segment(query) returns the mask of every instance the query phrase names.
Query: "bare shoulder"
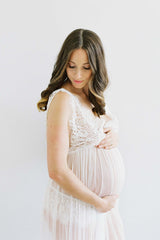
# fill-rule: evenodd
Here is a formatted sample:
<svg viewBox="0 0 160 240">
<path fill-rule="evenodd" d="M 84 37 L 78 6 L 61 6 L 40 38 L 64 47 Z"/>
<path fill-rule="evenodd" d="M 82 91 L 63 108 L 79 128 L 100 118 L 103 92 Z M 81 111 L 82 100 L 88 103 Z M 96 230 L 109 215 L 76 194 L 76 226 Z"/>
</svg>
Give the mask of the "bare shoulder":
<svg viewBox="0 0 160 240">
<path fill-rule="evenodd" d="M 71 97 L 67 92 L 59 91 L 53 96 L 49 105 L 47 113 L 47 121 L 52 121 L 54 117 L 54 121 L 58 121 L 62 118 L 64 118 L 60 120 L 64 120 L 68 119 L 71 113 Z"/>
</svg>

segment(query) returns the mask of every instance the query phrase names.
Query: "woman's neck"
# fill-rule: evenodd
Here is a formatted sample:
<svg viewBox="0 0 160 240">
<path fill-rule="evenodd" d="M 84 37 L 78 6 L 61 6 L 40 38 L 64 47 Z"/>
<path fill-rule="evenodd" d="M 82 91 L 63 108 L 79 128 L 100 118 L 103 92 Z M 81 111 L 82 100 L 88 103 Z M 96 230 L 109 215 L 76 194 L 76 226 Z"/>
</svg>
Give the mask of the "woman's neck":
<svg viewBox="0 0 160 240">
<path fill-rule="evenodd" d="M 69 82 L 67 82 L 63 84 L 62 87 L 63 87 L 70 91 L 74 94 L 76 94 L 80 96 L 85 96 L 83 95 L 88 96 L 88 86 L 87 88 L 85 87 L 81 88 L 81 89 L 73 87 L 73 85 Z"/>
</svg>

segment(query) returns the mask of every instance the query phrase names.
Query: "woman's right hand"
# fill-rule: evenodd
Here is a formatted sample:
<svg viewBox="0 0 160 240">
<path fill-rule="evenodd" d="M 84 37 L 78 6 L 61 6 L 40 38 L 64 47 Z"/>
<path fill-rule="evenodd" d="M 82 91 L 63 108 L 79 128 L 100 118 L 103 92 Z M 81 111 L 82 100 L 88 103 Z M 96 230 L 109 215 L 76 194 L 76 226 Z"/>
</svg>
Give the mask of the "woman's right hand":
<svg viewBox="0 0 160 240">
<path fill-rule="evenodd" d="M 98 211 L 105 213 L 103 212 L 107 212 L 109 211 L 113 208 L 115 207 L 116 201 L 119 197 L 119 195 L 106 195 L 108 196 L 101 197 L 101 203 L 98 207 L 97 205 L 96 208 Z"/>
</svg>

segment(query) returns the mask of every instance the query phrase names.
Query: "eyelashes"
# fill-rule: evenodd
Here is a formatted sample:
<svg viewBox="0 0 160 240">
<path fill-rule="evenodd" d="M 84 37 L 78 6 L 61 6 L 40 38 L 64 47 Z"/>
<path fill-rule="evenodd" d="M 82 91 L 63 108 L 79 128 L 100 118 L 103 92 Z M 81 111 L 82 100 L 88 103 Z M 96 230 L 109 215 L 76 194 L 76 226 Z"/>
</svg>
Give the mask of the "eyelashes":
<svg viewBox="0 0 160 240">
<path fill-rule="evenodd" d="M 69 68 L 73 69 L 74 68 L 76 67 L 74 66 L 70 66 L 69 64 Z M 89 70 L 90 68 L 91 67 L 88 68 L 84 67 L 84 69 Z"/>
</svg>

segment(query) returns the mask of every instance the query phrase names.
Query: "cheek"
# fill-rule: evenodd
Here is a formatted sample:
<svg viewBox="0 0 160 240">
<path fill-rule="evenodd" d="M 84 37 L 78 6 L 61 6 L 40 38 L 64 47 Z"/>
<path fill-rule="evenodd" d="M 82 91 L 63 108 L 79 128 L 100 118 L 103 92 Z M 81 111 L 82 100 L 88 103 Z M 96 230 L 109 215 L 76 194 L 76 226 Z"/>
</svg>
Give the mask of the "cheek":
<svg viewBox="0 0 160 240">
<path fill-rule="evenodd" d="M 66 72 L 68 76 L 71 76 L 72 74 L 70 70 L 68 69 L 66 69 Z"/>
<path fill-rule="evenodd" d="M 88 79 L 91 78 L 92 74 L 92 72 L 89 72 L 86 74 Z"/>
</svg>

